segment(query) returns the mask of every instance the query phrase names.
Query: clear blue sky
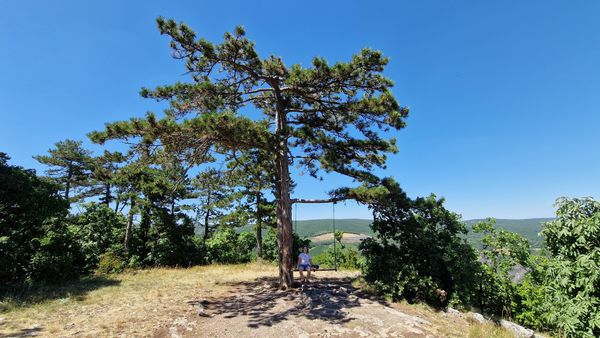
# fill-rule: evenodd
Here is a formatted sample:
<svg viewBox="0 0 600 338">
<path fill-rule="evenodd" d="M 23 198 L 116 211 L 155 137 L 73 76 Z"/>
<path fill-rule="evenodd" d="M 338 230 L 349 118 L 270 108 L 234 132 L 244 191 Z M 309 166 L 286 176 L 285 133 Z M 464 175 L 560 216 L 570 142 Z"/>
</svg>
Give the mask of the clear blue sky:
<svg viewBox="0 0 600 338">
<path fill-rule="evenodd" d="M 490 216 L 501 218 L 522 218 L 552 216 L 556 196 L 600 196 L 600 2 L 594 1 L 288 1 L 222 1 L 208 5 L 198 1 L 0 1 L 0 6 L 0 150 L 9 153 L 13 164 L 44 170 L 31 156 L 45 153 L 55 142 L 66 138 L 83 139 L 88 132 L 102 128 L 104 123 L 143 115 L 147 110 L 160 111 L 158 104 L 138 97 L 140 86 L 151 87 L 184 79 L 182 64 L 169 57 L 168 40 L 156 32 L 155 17 L 164 16 L 188 23 L 199 35 L 215 41 L 238 24 L 243 24 L 262 56 L 281 55 L 286 63 L 308 64 L 313 55 L 323 56 L 331 62 L 345 60 L 365 46 L 382 50 L 391 60 L 385 74 L 395 81 L 394 93 L 401 103 L 412 108 L 407 127 L 398 133 L 399 153 L 390 157 L 388 169 L 380 174 L 394 176 L 412 197 L 433 193 L 447 198 L 447 207 L 468 219 Z M 327 190 L 350 183 L 335 175 L 322 182 L 299 176 L 298 197 L 324 197 Z M 330 217 L 331 206 L 300 206 L 299 219 Z M 350 203 L 337 206 L 338 217 L 371 217 L 367 208 Z"/>
</svg>

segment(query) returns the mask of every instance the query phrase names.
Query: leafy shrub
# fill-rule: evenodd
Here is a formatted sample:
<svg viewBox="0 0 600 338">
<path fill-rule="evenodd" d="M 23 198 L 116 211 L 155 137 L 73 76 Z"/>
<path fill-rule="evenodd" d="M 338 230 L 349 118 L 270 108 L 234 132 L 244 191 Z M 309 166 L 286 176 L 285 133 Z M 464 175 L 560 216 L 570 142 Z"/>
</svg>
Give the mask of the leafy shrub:
<svg viewBox="0 0 600 338">
<path fill-rule="evenodd" d="M 150 222 L 151 228 L 146 233 L 142 230 L 138 231 L 138 239 L 139 247 L 137 253 L 140 257 L 144 257 L 144 253 L 148 250 L 150 250 L 144 261 L 146 265 L 155 266 L 189 266 L 203 262 L 203 258 L 204 252 L 201 252 L 202 246 L 199 246 L 194 234 L 194 227 L 190 217 L 183 213 L 171 214 L 166 208 L 153 208 L 153 212 L 150 218 Z"/>
<path fill-rule="evenodd" d="M 252 251 L 256 243 L 255 235 L 249 232 L 238 234 L 230 227 L 220 226 L 216 231 L 211 238 L 206 241 L 207 256 L 210 263 L 224 263 L 228 264 L 235 263 L 242 263 L 249 262 L 252 258 Z"/>
<path fill-rule="evenodd" d="M 89 271 L 96 269 L 98 265 L 100 256 L 112 248 L 113 252 L 118 253 L 122 251 L 126 221 L 123 215 L 116 212 L 104 204 L 94 203 L 84 205 L 85 211 L 73 217 L 71 228 L 75 234 L 85 257 L 86 269 Z"/>
<path fill-rule="evenodd" d="M 466 228 L 459 220 L 459 216 L 443 208 L 443 199 L 436 199 L 434 195 L 425 198 L 409 199 L 393 179 L 384 179 L 382 184 L 390 192 L 382 197 L 374 199 L 369 206 L 373 211 L 374 220 L 371 226 L 377 237 L 362 241 L 360 248 L 365 259 L 363 273 L 365 280 L 373 284 L 381 291 L 397 299 L 406 299 L 410 301 L 427 301 L 433 304 L 445 304 L 450 298 L 459 303 L 470 304 L 473 297 L 474 276 L 477 269 L 476 255 L 473 250 L 460 235 L 466 233 Z"/>
<path fill-rule="evenodd" d="M 68 204 L 60 195 L 58 186 L 48 181 L 37 177 L 34 170 L 26 170 L 17 166 L 11 166 L 7 164 L 9 158 L 5 153 L 0 153 L 0 287 L 15 284 L 20 284 L 28 280 L 51 280 L 75 276 L 79 273 L 77 264 L 78 258 L 76 243 L 70 239 L 68 233 L 61 234 L 57 226 L 61 223 L 68 211 Z"/>
<path fill-rule="evenodd" d="M 28 279 L 32 281 L 56 281 L 76 278 L 86 271 L 84 267 L 84 258 L 81 250 L 72 233 L 69 232 L 67 227 L 60 224 L 48 224 L 44 236 L 36 240 L 36 249 L 31 259 L 28 269 Z M 59 222 L 57 219 L 53 221 Z"/>
<path fill-rule="evenodd" d="M 520 301 L 517 288 L 519 281 L 513 281 L 515 269 L 530 270 L 530 246 L 527 240 L 518 234 L 503 230 L 494 228 L 495 220 L 491 218 L 473 225 L 473 232 L 483 234 L 482 242 L 483 246 L 481 252 L 482 265 L 479 275 L 479 300 L 478 304 L 481 310 L 493 314 L 512 317 L 514 305 Z"/>
<path fill-rule="evenodd" d="M 122 257 L 111 251 L 107 251 L 109 252 L 104 253 L 99 256 L 97 271 L 101 273 L 117 273 L 123 271 L 126 265 L 122 259 Z"/>
<path fill-rule="evenodd" d="M 548 259 L 543 256 L 534 256 L 534 265 L 532 263 L 533 271 L 525 276 L 522 282 L 516 285 L 517 301 L 513 303 L 513 311 L 516 321 L 528 327 L 539 330 L 550 328 L 548 324 L 545 320 L 546 309 L 545 296 L 546 288 L 543 284 L 543 279 L 545 275 L 548 263 Z"/>
<path fill-rule="evenodd" d="M 591 198 L 577 199 L 559 198 L 556 203 L 557 208 L 556 219 L 545 224 L 542 234 L 545 238 L 547 248 L 552 257 L 549 262 L 546 274 L 544 300 L 546 304 L 544 317 L 547 324 L 566 336 L 581 337 L 600 337 L 600 202 L 596 201 Z"/>
</svg>

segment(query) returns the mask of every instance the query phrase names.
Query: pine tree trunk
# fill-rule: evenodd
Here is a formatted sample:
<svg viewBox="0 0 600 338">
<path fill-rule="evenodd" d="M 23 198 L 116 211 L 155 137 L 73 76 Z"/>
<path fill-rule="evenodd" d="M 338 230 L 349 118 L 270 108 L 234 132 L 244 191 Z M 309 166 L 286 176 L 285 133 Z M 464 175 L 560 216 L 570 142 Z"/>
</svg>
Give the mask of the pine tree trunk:
<svg viewBox="0 0 600 338">
<path fill-rule="evenodd" d="M 279 265 L 279 287 L 282 289 L 290 289 L 293 285 L 293 244 L 290 190 L 290 178 L 288 152 L 287 122 L 284 110 L 282 106 L 283 99 L 281 98 L 280 93 L 276 91 L 277 102 L 276 121 L 276 135 L 279 140 L 276 157 L 276 169 L 278 181 L 276 185 L 277 190 L 276 211 L 278 233 Z"/>
<path fill-rule="evenodd" d="M 108 183 L 106 183 L 105 186 L 105 194 L 103 203 L 108 207 L 112 199 L 111 192 L 111 185 Z"/>
<path fill-rule="evenodd" d="M 69 165 L 66 182 L 65 191 L 65 198 L 69 203 L 69 196 L 71 183 L 72 175 L 72 169 L 71 165 Z"/>
<path fill-rule="evenodd" d="M 257 251 L 257 257 L 261 259 L 262 259 L 263 255 L 262 238 L 262 217 L 260 209 L 260 192 L 257 192 L 256 197 L 256 208 L 257 206 L 256 215 L 256 229 Z"/>
<path fill-rule="evenodd" d="M 129 254 L 131 238 L 133 226 L 133 221 L 135 205 L 135 199 L 132 195 L 131 199 L 131 203 L 129 212 L 128 217 L 126 229 L 124 241 L 124 248 L 125 254 Z"/>
<path fill-rule="evenodd" d="M 140 239 L 142 243 L 140 255 L 142 260 L 146 260 L 148 253 L 148 244 L 149 238 L 148 234 L 150 229 L 151 223 L 151 211 L 149 205 L 144 205 L 141 211 L 140 230 Z"/>
<path fill-rule="evenodd" d="M 210 211 L 210 209 L 207 209 L 206 212 L 204 222 L 204 234 L 203 239 L 205 243 L 208 238 L 209 232 Z"/>
</svg>

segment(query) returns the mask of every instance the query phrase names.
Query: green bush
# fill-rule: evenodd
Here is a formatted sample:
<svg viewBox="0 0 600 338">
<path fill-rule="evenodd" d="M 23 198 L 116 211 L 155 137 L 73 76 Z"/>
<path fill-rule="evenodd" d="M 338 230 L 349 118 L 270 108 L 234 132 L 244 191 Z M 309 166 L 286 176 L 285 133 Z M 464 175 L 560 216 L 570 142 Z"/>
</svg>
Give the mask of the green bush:
<svg viewBox="0 0 600 338">
<path fill-rule="evenodd" d="M 526 275 L 522 282 L 516 285 L 517 301 L 513 303 L 513 310 L 516 321 L 528 327 L 539 330 L 549 329 L 550 327 L 545 319 L 546 314 L 545 297 L 546 288 L 543 284 L 543 280 L 540 279 L 544 277 L 546 267 L 548 263 L 548 258 L 541 256 L 533 257 L 536 261 L 534 271 Z"/>
<path fill-rule="evenodd" d="M 124 234 L 126 223 L 124 216 L 116 212 L 104 204 L 94 203 L 84 204 L 84 211 L 71 219 L 71 229 L 75 234 L 85 257 L 85 264 L 86 270 L 91 271 L 97 268 L 100 256 L 110 249 L 116 253 L 122 252 Z"/>
<path fill-rule="evenodd" d="M 47 280 L 54 280 L 75 277 L 81 273 L 81 256 L 76 242 L 62 224 L 68 210 L 68 204 L 60 195 L 58 186 L 46 180 L 37 177 L 34 171 L 7 164 L 9 158 L 5 153 L 0 153 L 0 288 L 12 285 L 17 285 L 26 281 Z"/>
<path fill-rule="evenodd" d="M 99 255 L 97 271 L 101 273 L 117 273 L 123 271 L 126 265 L 122 259 L 122 257 L 115 253 L 110 251 Z"/>
<path fill-rule="evenodd" d="M 390 193 L 371 201 L 369 207 L 373 210 L 374 220 L 371 226 L 377 236 L 362 241 L 360 249 L 365 259 L 363 267 L 363 275 L 366 281 L 376 286 L 379 290 L 395 299 L 405 299 L 409 301 L 426 301 L 436 305 L 445 305 L 450 298 L 457 303 L 470 304 L 474 296 L 475 275 L 478 267 L 475 252 L 461 235 L 466 234 L 466 228 L 457 215 L 445 209 L 443 205 L 443 199 L 437 199 L 433 196 L 413 200 L 407 197 L 396 182 L 390 179 L 384 179 L 382 184 Z M 445 298 L 439 293 L 446 293 Z"/>
<path fill-rule="evenodd" d="M 488 313 L 500 315 L 511 318 L 517 313 L 515 307 L 521 301 L 517 288 L 519 284 L 513 281 L 513 273 L 515 269 L 522 269 L 531 270 L 530 255 L 530 246 L 527 240 L 515 233 L 495 228 L 495 220 L 491 218 L 473 225 L 473 232 L 483 234 L 482 242 L 483 246 L 480 255 L 483 263 L 479 275 L 479 300 L 478 304 L 481 310 Z"/>
<path fill-rule="evenodd" d="M 208 261 L 210 263 L 221 263 L 225 264 L 242 263 L 248 262 L 252 260 L 254 247 L 256 243 L 255 234 L 247 232 L 239 234 L 231 227 L 222 226 L 217 228 L 217 229 L 211 238 L 206 241 L 206 246 Z"/>
<path fill-rule="evenodd" d="M 596 201 L 591 198 L 577 199 L 559 198 L 555 204 L 558 208 L 556 219 L 545 224 L 542 234 L 545 239 L 548 250 L 552 257 L 548 265 L 545 281 L 544 304 L 544 319 L 549 326 L 565 336 L 582 337 L 600 337 L 600 202 Z"/>
<path fill-rule="evenodd" d="M 37 241 L 37 249 L 32 258 L 28 270 L 28 279 L 32 281 L 57 281 L 65 279 L 73 279 L 85 272 L 84 265 L 84 259 L 82 255 L 81 250 L 71 233 L 63 226 L 54 226 L 49 229 L 44 236 Z"/>
<path fill-rule="evenodd" d="M 189 266 L 202 263 L 204 259 L 203 245 L 202 247 L 195 238 L 193 222 L 185 213 L 179 213 L 174 215 L 164 208 L 153 208 L 147 224 L 150 229 L 144 230 L 143 226 L 138 230 L 136 239 L 137 249 L 133 249 L 133 253 L 143 258 L 144 265 L 151 266 Z"/>
</svg>

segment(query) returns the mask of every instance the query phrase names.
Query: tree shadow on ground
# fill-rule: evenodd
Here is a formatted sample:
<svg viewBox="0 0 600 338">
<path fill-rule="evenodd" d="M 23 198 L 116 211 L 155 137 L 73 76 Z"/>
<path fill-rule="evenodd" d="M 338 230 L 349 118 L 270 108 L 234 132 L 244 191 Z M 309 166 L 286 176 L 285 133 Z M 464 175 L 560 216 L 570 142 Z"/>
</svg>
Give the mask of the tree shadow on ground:
<svg viewBox="0 0 600 338">
<path fill-rule="evenodd" d="M 290 317 L 304 317 L 311 320 L 320 320 L 335 324 L 345 323 L 352 320 L 345 310 L 355 307 L 361 306 L 359 299 L 366 298 L 355 288 L 351 284 L 353 278 L 320 278 L 312 283 L 304 286 L 285 291 L 276 289 L 277 278 L 266 277 L 250 282 L 235 283 L 235 289 L 231 291 L 231 295 L 223 298 L 214 298 L 189 301 L 188 304 L 198 307 L 200 316 L 212 317 L 218 315 L 228 318 L 243 316 L 249 317 L 247 327 L 256 328 L 263 326 L 271 326 L 285 320 Z"/>
<path fill-rule="evenodd" d="M 21 329 L 17 331 L 10 333 L 6 334 L 0 333 L 0 338 L 9 337 L 28 337 L 37 336 L 41 333 L 42 329 L 39 327 L 35 327 L 33 328 Z"/>
<path fill-rule="evenodd" d="M 78 280 L 66 281 L 54 283 L 38 283 L 28 286 L 15 287 L 0 291 L 0 313 L 9 311 L 15 308 L 21 308 L 31 306 L 45 301 L 70 298 L 79 301 L 83 300 L 88 292 L 105 287 L 119 285 L 121 281 L 102 275 L 87 276 Z"/>
</svg>

